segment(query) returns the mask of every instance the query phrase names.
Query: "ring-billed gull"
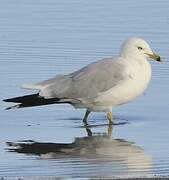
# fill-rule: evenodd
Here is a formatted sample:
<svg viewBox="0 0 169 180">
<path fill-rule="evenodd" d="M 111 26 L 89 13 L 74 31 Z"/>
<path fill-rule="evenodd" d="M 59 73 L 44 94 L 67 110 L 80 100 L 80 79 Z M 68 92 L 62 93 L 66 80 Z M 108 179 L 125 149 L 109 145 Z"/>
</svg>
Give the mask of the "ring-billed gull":
<svg viewBox="0 0 169 180">
<path fill-rule="evenodd" d="M 90 112 L 106 112 L 110 125 L 113 121 L 112 116 L 112 108 L 117 106 L 128 102 L 132 100 L 143 92 L 146 88 L 151 78 L 151 66 L 149 62 L 149 58 L 157 61 L 161 61 L 160 56 L 154 53 L 151 49 L 148 43 L 144 40 L 140 38 L 130 38 L 126 40 L 122 46 L 119 56 L 104 59 L 90 64 L 86 66 L 81 69 L 69 74 L 65 75 L 58 75 L 48 80 L 35 84 L 23 85 L 23 88 L 30 89 L 36 89 L 40 91 L 36 94 L 34 94 L 7 99 L 3 101 L 10 102 L 20 103 L 6 109 L 20 108 L 58 103 L 68 103 L 72 105 L 76 108 L 85 108 L 87 109 L 84 117 L 83 122 L 87 124 L 87 119 Z"/>
</svg>

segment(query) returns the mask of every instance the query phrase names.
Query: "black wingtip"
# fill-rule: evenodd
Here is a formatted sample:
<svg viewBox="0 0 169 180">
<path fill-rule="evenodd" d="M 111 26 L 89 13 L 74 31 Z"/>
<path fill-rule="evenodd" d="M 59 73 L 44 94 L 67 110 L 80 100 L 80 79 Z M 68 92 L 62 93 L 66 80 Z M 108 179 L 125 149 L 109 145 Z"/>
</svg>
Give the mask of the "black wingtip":
<svg viewBox="0 0 169 180">
<path fill-rule="evenodd" d="M 8 102 L 9 102 L 8 99 L 4 99 L 1 101 Z"/>
<path fill-rule="evenodd" d="M 20 108 L 20 104 L 19 104 L 5 108 L 5 110 L 8 110 Z"/>
<path fill-rule="evenodd" d="M 14 107 L 8 107 L 6 108 L 4 109 L 6 110 L 10 110 Z"/>
<path fill-rule="evenodd" d="M 10 107 L 5 108 L 5 110 L 9 110 L 13 108 L 14 108 L 14 106 L 10 106 Z M 1 101 L 6 102 L 10 102 L 9 99 L 4 99 Z"/>
<path fill-rule="evenodd" d="M 29 107 L 38 106 L 44 105 L 63 103 L 70 103 L 65 101 L 63 102 L 58 101 L 60 100 L 60 99 L 56 97 L 56 98 L 45 99 L 44 97 L 39 96 L 39 94 L 33 94 L 29 95 L 22 96 L 6 99 L 2 100 L 5 102 L 7 102 L 20 103 L 16 105 L 11 107 L 6 108 L 6 110 L 21 108 Z"/>
<path fill-rule="evenodd" d="M 13 99 L 15 98 L 10 98 L 8 99 L 4 99 L 1 101 L 8 102 L 13 102 Z"/>
</svg>

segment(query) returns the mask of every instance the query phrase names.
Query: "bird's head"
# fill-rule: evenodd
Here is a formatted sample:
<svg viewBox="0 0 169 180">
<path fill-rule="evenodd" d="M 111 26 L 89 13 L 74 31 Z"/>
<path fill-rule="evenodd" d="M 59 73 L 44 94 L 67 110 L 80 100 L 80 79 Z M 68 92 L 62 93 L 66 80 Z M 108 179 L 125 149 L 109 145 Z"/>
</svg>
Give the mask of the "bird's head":
<svg viewBox="0 0 169 180">
<path fill-rule="evenodd" d="M 152 50 L 149 44 L 144 40 L 140 38 L 128 38 L 130 39 L 126 40 L 122 46 L 121 53 L 122 56 L 127 57 L 138 57 L 152 59 L 156 61 L 162 62 L 161 57 L 159 55 L 152 51 Z"/>
</svg>

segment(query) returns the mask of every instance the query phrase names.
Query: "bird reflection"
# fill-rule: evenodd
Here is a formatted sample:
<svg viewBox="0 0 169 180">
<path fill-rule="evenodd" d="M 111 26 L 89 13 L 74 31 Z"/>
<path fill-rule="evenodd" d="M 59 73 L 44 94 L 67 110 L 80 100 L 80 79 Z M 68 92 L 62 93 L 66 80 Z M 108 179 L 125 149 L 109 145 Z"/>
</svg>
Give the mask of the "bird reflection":
<svg viewBox="0 0 169 180">
<path fill-rule="evenodd" d="M 112 132 L 113 126 L 109 125 L 106 133 L 100 134 L 93 133 L 90 126 L 84 125 L 87 135 L 88 136 L 75 138 L 74 142 L 70 143 L 47 143 L 31 141 L 30 140 L 26 141 L 20 141 L 16 143 L 10 142 L 6 143 L 11 147 L 7 150 L 11 152 L 23 153 L 29 155 L 37 155 L 45 159 L 52 158 L 50 159 L 65 158 L 85 158 L 89 161 L 93 163 L 106 163 L 110 162 L 114 164 L 119 166 L 126 167 L 129 171 L 134 169 L 134 170 L 138 171 L 142 170 L 146 171 L 152 168 L 152 160 L 150 156 L 144 152 L 144 150 L 138 146 L 137 146 L 132 142 L 127 141 L 123 139 L 112 139 Z"/>
</svg>

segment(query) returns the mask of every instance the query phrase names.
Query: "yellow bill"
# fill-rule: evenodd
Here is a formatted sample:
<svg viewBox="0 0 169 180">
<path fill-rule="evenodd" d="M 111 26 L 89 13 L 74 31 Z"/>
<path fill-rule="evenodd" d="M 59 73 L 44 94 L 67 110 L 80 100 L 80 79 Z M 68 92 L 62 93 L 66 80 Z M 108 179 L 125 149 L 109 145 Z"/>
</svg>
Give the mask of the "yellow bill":
<svg viewBox="0 0 169 180">
<path fill-rule="evenodd" d="M 153 54 L 145 53 L 149 56 L 148 57 L 159 62 L 163 62 L 161 58 L 158 54 L 154 53 Z"/>
</svg>

